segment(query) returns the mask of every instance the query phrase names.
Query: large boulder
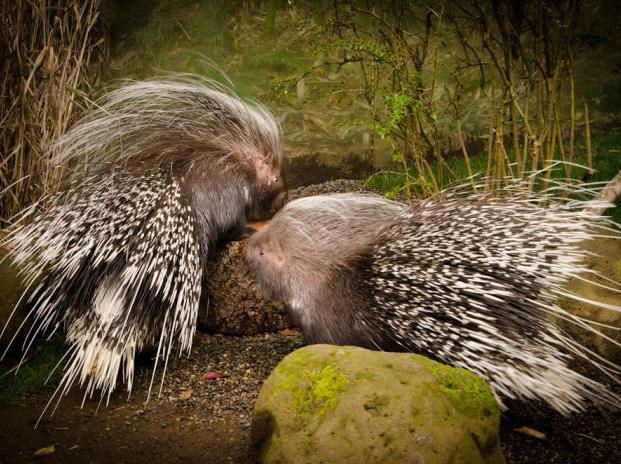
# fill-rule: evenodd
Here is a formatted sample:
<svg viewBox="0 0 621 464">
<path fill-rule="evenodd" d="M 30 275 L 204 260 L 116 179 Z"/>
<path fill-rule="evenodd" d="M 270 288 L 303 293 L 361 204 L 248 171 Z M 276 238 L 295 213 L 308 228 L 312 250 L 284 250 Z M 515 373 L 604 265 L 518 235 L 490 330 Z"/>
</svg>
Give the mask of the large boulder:
<svg viewBox="0 0 621 464">
<path fill-rule="evenodd" d="M 326 345 L 315 345 L 300 349 L 287 356 L 276 368 L 264 384 L 255 407 L 252 428 L 252 451 L 259 462 L 296 464 L 329 463 L 503 463 L 504 459 L 499 444 L 500 413 L 491 389 L 483 379 L 466 370 L 451 368 L 415 354 L 377 352 L 355 347 L 342 347 Z"/>
</svg>

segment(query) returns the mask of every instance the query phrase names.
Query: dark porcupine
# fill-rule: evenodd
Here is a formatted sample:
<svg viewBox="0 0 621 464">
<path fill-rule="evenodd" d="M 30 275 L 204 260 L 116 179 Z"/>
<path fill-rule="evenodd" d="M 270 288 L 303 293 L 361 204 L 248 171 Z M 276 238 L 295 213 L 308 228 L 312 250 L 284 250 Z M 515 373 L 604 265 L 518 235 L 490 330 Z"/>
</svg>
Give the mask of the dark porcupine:
<svg viewBox="0 0 621 464">
<path fill-rule="evenodd" d="M 603 229 L 618 237 L 609 220 L 583 208 L 601 206 L 600 201 L 553 200 L 556 194 L 567 189 L 587 193 L 588 186 L 557 185 L 540 194 L 529 193 L 528 181 L 512 181 L 497 199 L 488 193 L 466 194 L 464 189 L 454 189 L 410 207 L 372 194 L 338 194 L 303 198 L 287 204 L 265 228 L 251 237 L 246 253 L 261 288 L 271 297 L 287 302 L 292 316 L 302 330 L 305 342 L 361 346 L 373 349 L 416 352 L 457 367 L 471 370 L 489 380 L 502 406 L 501 397 L 544 400 L 563 414 L 584 409 L 587 400 L 619 405 L 619 397 L 600 384 L 568 368 L 568 362 L 574 355 L 586 358 L 613 379 L 619 372 L 618 367 L 582 346 L 546 319 L 551 314 L 598 333 L 587 321 L 565 312 L 554 303 L 560 296 L 582 298 L 561 287 L 569 278 L 590 271 L 581 263 L 588 252 L 579 248 L 578 243 L 595 237 Z"/>
<path fill-rule="evenodd" d="M 64 324 L 70 348 L 64 359 L 65 372 L 57 391 L 59 399 L 76 381 L 86 386 L 85 396 L 99 388 L 109 398 L 120 372 L 131 391 L 135 353 L 148 346 L 157 346 L 155 366 L 163 359 L 165 369 L 174 341 L 178 341 L 180 352 L 189 353 L 196 323 L 204 260 L 217 239 L 246 231 L 245 215 L 259 219 L 270 216 L 284 203 L 284 187 L 280 174 L 282 156 L 279 125 L 265 108 L 245 102 L 209 81 L 187 76 L 173 79 L 129 83 L 104 96 L 93 113 L 88 115 L 52 146 L 53 161 L 62 166 L 74 166 L 68 187 L 23 215 L 28 216 L 40 211 L 30 223 L 27 216 L 14 225 L 4 243 L 13 262 L 21 268 L 27 285 L 30 327 L 25 343 L 25 352 L 39 333 L 53 333 Z"/>
</svg>

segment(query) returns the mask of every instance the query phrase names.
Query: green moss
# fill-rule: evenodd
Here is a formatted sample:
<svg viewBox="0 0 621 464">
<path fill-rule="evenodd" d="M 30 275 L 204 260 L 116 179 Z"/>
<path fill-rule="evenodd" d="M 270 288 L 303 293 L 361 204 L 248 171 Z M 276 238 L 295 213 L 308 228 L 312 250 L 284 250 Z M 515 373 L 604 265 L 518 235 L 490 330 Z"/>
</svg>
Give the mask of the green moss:
<svg viewBox="0 0 621 464">
<path fill-rule="evenodd" d="M 388 395 L 380 395 L 376 393 L 373 393 L 370 398 L 369 398 L 364 402 L 363 407 L 367 412 L 373 415 L 379 415 L 383 413 L 390 404 L 392 398 Z"/>
<path fill-rule="evenodd" d="M 326 363 L 315 358 L 312 351 L 301 349 L 291 355 L 290 364 L 282 363 L 274 370 L 281 377 L 278 386 L 274 391 L 277 395 L 283 392 L 290 393 L 295 414 L 300 418 L 307 418 L 314 415 L 321 416 L 334 409 L 338 403 L 340 393 L 344 392 L 351 382 L 337 366 L 335 362 Z"/>
<path fill-rule="evenodd" d="M 374 380 L 376 376 L 372 372 L 370 369 L 365 369 L 362 371 L 356 372 L 355 376 L 355 380 L 358 381 L 370 381 Z"/>
<path fill-rule="evenodd" d="M 313 352 L 309 350 L 300 349 L 287 356 L 288 360 L 295 365 L 296 370 L 299 369 L 303 369 L 309 367 L 313 367 L 317 365 L 317 363 L 313 361 L 314 356 Z M 285 363 L 281 362 L 274 370 L 275 373 L 281 375 L 287 375 L 285 374 L 292 369 Z"/>
<path fill-rule="evenodd" d="M 308 370 L 306 373 L 309 380 L 308 384 L 294 389 L 293 395 L 294 407 L 298 416 L 305 417 L 316 414 L 322 415 L 334 409 L 338 403 L 339 395 L 348 388 L 349 381 L 334 364 L 330 364 L 319 370 Z"/>
<path fill-rule="evenodd" d="M 379 434 L 382 439 L 382 443 L 384 447 L 387 447 L 391 445 L 395 440 L 394 436 L 387 432 L 383 432 Z"/>
<path fill-rule="evenodd" d="M 6 362 L 0 366 L 0 404 L 9 404 L 15 402 L 25 395 L 37 392 L 43 387 L 44 383 L 58 362 L 66 351 L 66 346 L 59 338 L 42 346 L 33 357 L 23 364 L 16 373 L 11 369 L 18 364 L 18 360 L 11 362 Z M 55 384 L 59 379 L 61 375 L 61 370 L 57 369 L 50 380 L 50 384 Z"/>
<path fill-rule="evenodd" d="M 452 403 L 458 411 L 473 417 L 478 417 L 482 416 L 487 417 L 491 416 L 497 409 L 497 404 L 491 389 L 485 380 L 473 373 L 464 369 L 448 367 L 435 362 L 425 366 L 428 371 L 432 373 L 441 392 L 450 399 Z"/>
</svg>

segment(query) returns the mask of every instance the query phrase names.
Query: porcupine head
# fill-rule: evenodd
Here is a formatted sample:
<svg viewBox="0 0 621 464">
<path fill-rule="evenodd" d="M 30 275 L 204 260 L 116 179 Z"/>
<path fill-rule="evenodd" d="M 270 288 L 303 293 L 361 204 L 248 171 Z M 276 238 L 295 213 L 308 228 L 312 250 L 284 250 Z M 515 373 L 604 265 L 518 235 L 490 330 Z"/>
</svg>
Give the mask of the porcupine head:
<svg viewBox="0 0 621 464">
<path fill-rule="evenodd" d="M 236 235 L 246 233 L 246 221 L 256 221 L 271 218 L 282 206 L 286 198 L 286 193 L 282 175 L 282 151 L 279 139 L 269 137 L 279 133 L 275 128 L 263 132 L 259 130 L 251 131 L 243 138 L 221 141 L 214 151 L 225 150 L 225 154 L 220 157 L 210 157 L 181 168 L 182 184 L 196 215 L 203 243 L 205 249 L 211 249 L 214 241 L 225 234 Z M 241 204 L 246 206 L 240 210 Z"/>
<path fill-rule="evenodd" d="M 303 198 L 287 204 L 274 218 L 267 227 L 251 236 L 246 251 L 246 258 L 255 275 L 260 290 L 269 298 L 285 302 L 296 324 L 301 327 L 307 343 L 355 344 L 365 346 L 374 346 L 377 342 L 372 338 L 380 332 L 372 329 L 375 319 L 370 312 L 367 290 L 360 285 L 359 269 L 364 266 L 362 262 L 381 234 L 381 227 L 368 227 L 369 224 L 388 223 L 403 210 L 404 206 L 372 194 L 338 194 Z"/>
</svg>

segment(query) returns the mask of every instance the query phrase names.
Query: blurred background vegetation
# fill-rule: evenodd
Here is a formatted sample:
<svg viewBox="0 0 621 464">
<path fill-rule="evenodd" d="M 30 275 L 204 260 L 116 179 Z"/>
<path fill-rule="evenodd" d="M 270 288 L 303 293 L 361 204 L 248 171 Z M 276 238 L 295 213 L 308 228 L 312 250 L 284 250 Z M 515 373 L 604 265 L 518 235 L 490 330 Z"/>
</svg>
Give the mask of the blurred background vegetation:
<svg viewBox="0 0 621 464">
<path fill-rule="evenodd" d="M 432 0 L 236 1 L 214 0 L 34 0 L 2 3 L 2 79 L 0 156 L 0 218 L 6 220 L 44 195 L 55 191 L 63 177 L 62 169 L 51 169 L 46 162 L 46 147 L 78 118 L 106 88 L 119 79 L 155 77 L 178 71 L 201 74 L 231 84 L 240 95 L 265 103 L 281 121 L 289 163 L 286 178 L 291 187 L 339 177 L 362 178 L 391 197 L 422 198 L 476 172 L 499 179 L 506 175 L 523 176 L 559 161 L 567 162 L 551 175 L 603 181 L 611 179 L 621 168 L 621 4 L 616 0 L 528 0 L 520 1 Z M 545 171 L 533 187 L 551 174 Z M 571 163 L 586 165 L 588 170 L 573 167 Z"/>
</svg>

